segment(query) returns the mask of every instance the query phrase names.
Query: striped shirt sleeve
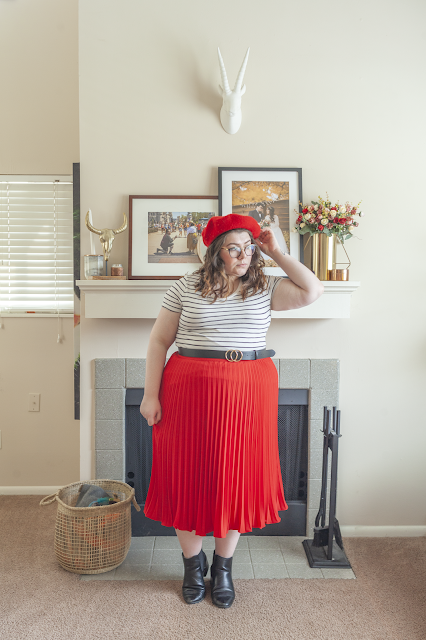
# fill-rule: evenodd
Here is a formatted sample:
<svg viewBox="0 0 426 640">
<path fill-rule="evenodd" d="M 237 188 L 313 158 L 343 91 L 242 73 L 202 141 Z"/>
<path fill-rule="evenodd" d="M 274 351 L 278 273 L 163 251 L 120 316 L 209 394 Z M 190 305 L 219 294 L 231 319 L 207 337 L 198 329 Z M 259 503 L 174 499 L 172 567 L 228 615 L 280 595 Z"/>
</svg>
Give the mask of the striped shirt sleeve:
<svg viewBox="0 0 426 640">
<path fill-rule="evenodd" d="M 173 312 L 181 313 L 183 304 L 183 295 L 185 291 L 185 285 L 184 278 L 181 278 L 174 283 L 166 293 L 163 300 L 162 305 L 165 308 Z"/>
<path fill-rule="evenodd" d="M 284 278 L 285 277 L 279 276 L 267 276 L 268 280 L 268 291 L 271 302 L 272 302 L 273 293 L 278 285 Z"/>
</svg>

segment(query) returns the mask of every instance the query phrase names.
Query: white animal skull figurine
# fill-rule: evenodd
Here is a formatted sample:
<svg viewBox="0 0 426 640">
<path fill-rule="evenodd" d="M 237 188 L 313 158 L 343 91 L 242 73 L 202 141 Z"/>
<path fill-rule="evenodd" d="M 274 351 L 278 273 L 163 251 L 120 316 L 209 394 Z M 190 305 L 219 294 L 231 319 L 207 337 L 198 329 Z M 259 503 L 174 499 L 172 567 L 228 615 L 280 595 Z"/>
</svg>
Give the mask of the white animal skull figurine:
<svg viewBox="0 0 426 640">
<path fill-rule="evenodd" d="M 242 116 L 241 111 L 241 96 L 246 92 L 246 87 L 243 83 L 244 74 L 247 64 L 250 48 L 248 48 L 233 90 L 230 89 L 223 60 L 218 47 L 218 54 L 222 81 L 222 85 L 219 85 L 220 92 L 223 98 L 223 104 L 220 113 L 220 118 L 223 129 L 229 134 L 233 134 L 237 132 L 241 125 Z"/>
</svg>

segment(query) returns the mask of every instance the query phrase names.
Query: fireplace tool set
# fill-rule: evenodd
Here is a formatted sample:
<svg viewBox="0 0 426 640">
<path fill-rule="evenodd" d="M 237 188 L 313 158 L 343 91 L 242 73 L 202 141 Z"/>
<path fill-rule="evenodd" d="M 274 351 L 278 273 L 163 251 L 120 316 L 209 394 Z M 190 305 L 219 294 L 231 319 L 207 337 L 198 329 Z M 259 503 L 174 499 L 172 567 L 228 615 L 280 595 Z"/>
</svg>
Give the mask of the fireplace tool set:
<svg viewBox="0 0 426 640">
<path fill-rule="evenodd" d="M 338 449 L 338 441 L 341 436 L 340 431 L 340 411 L 333 407 L 333 430 L 331 426 L 331 411 L 324 406 L 323 429 L 323 457 L 321 493 L 319 510 L 315 520 L 314 535 L 313 540 L 309 539 L 303 541 L 305 552 L 311 568 L 352 568 L 344 550 L 339 523 L 335 516 L 336 512 L 337 477 Z M 329 519 L 328 526 L 325 526 L 328 465 L 328 452 L 330 448 L 332 454 Z M 333 544 L 334 538 L 336 544 Z"/>
</svg>

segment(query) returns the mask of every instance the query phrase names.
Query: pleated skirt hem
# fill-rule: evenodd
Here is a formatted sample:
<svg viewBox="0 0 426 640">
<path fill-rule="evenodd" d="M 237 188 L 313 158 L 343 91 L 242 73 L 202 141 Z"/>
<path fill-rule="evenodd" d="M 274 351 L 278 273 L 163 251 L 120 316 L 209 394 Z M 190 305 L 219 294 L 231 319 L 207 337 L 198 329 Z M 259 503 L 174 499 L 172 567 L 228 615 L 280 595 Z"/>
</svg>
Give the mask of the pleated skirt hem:
<svg viewBox="0 0 426 640">
<path fill-rule="evenodd" d="M 175 520 L 166 521 L 156 517 L 152 514 L 148 515 L 144 510 L 145 515 L 151 519 L 160 522 L 163 527 L 173 528 L 184 531 L 194 531 L 196 535 L 203 537 L 211 533 L 217 538 L 225 538 L 229 530 L 237 530 L 240 534 L 251 533 L 255 529 L 261 529 L 270 524 L 276 524 L 281 522 L 281 518 L 273 519 L 260 523 L 256 523 L 251 526 L 242 527 L 235 525 L 230 525 L 220 530 L 216 530 L 212 529 L 208 530 L 203 529 L 191 528 L 188 524 L 186 519 L 182 522 Z M 279 510 L 287 510 L 289 506 L 285 505 L 286 506 Z"/>
</svg>

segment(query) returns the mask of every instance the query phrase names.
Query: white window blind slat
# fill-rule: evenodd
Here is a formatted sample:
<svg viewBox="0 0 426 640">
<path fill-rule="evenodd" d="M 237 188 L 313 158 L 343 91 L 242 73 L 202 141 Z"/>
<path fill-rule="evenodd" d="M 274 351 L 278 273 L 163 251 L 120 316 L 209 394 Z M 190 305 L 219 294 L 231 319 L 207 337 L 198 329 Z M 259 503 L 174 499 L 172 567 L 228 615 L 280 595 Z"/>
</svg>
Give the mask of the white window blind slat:
<svg viewBox="0 0 426 640">
<path fill-rule="evenodd" d="M 74 301 L 73 280 L 73 209 L 72 176 L 0 176 L 0 310 L 12 312 L 28 311 L 72 313 Z"/>
</svg>

